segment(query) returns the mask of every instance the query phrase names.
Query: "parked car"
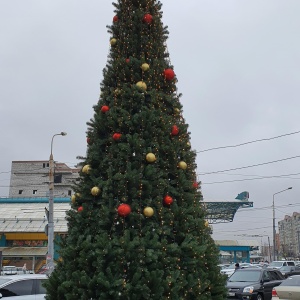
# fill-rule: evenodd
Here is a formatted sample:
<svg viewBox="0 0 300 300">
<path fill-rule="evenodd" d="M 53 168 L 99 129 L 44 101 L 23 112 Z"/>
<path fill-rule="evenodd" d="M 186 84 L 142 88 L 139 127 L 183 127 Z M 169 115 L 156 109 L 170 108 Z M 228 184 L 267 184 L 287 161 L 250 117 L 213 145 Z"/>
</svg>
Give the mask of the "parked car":
<svg viewBox="0 0 300 300">
<path fill-rule="evenodd" d="M 300 275 L 294 275 L 290 277 L 289 277 L 285 280 L 278 286 L 273 288 L 272 293 L 272 300 L 296 300 L 300 299 Z"/>
<path fill-rule="evenodd" d="M 230 264 L 218 264 L 218 266 L 219 266 L 221 270 L 228 267 Z"/>
<path fill-rule="evenodd" d="M 284 266 L 279 269 L 279 270 L 283 275 L 286 278 L 292 275 L 300 275 L 300 267 L 294 266 Z"/>
<path fill-rule="evenodd" d="M 285 279 L 281 273 L 277 270 L 270 270 L 262 268 L 253 268 L 249 268 L 241 269 L 236 270 L 228 280 L 226 285 L 228 292 L 227 299 L 238 299 L 261 300 L 271 300 L 273 287 L 278 286 Z"/>
<path fill-rule="evenodd" d="M 23 275 L 0 276 L 0 299 L 19 300 L 44 300 L 45 298 L 46 291 L 43 286 L 43 282 L 48 279 L 46 275 L 36 274 L 29 274 Z"/>
<path fill-rule="evenodd" d="M 17 267 L 15 266 L 4 266 L 2 269 L 2 275 L 16 275 L 17 273 Z"/>
<path fill-rule="evenodd" d="M 221 269 L 221 273 L 227 275 L 228 277 L 232 275 L 235 271 L 235 263 L 234 263 L 230 265 L 226 268 Z M 253 267 L 253 265 L 249 263 L 241 263 L 239 264 L 240 268 L 242 268 Z"/>
<path fill-rule="evenodd" d="M 47 265 L 43 265 L 38 271 L 37 273 L 40 274 L 47 274 L 48 273 L 48 269 L 49 269 Z"/>
<path fill-rule="evenodd" d="M 279 269 L 284 266 L 295 266 L 295 262 L 293 261 L 274 261 L 269 264 L 268 268 Z"/>
</svg>

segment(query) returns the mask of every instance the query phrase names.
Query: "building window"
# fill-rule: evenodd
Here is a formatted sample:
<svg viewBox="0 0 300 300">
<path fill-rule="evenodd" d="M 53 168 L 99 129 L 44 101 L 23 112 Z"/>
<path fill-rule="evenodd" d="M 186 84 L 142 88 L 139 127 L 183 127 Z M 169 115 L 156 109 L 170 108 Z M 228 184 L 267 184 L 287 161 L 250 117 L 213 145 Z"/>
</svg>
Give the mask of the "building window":
<svg viewBox="0 0 300 300">
<path fill-rule="evenodd" d="M 43 163 L 43 168 L 48 167 L 49 167 L 49 163 Z"/>
<path fill-rule="evenodd" d="M 44 164 L 43 162 L 43 168 L 47 167 L 46 166 L 45 162 Z"/>
<path fill-rule="evenodd" d="M 33 193 L 34 195 L 37 194 L 37 190 L 33 190 Z"/>
<path fill-rule="evenodd" d="M 54 176 L 54 183 L 62 183 L 62 174 L 57 174 L 55 175 Z"/>
<path fill-rule="evenodd" d="M 19 190 L 18 194 L 21 195 L 19 194 L 23 194 L 23 190 Z"/>
<path fill-rule="evenodd" d="M 71 196 L 72 192 L 71 190 L 68 190 L 68 196 Z"/>
</svg>

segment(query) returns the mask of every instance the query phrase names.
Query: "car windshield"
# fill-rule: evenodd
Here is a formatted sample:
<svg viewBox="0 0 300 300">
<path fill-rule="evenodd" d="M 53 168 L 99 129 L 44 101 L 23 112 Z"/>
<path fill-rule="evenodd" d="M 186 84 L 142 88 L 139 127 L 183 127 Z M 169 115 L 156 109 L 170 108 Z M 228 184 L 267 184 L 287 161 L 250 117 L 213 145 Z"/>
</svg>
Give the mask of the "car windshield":
<svg viewBox="0 0 300 300">
<path fill-rule="evenodd" d="M 281 286 L 300 286 L 300 275 L 298 276 L 293 276 L 289 277 L 281 283 Z"/>
<path fill-rule="evenodd" d="M 270 263 L 269 267 L 281 267 L 283 263 L 281 262 L 276 262 L 274 261 Z"/>
<path fill-rule="evenodd" d="M 6 279 L 0 278 L 0 287 L 5 283 L 11 280 L 12 279 Z"/>
<path fill-rule="evenodd" d="M 243 269 L 242 271 L 238 271 L 234 273 L 233 274 L 229 279 L 228 281 L 233 282 L 258 282 L 260 278 L 260 272 L 248 270 L 244 271 Z"/>
</svg>

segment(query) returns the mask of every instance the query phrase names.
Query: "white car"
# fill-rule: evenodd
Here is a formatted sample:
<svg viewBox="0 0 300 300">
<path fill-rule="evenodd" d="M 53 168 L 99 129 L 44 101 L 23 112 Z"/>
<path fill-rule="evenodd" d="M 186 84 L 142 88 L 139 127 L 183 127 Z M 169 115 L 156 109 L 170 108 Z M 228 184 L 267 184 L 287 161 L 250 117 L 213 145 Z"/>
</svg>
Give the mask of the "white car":
<svg viewBox="0 0 300 300">
<path fill-rule="evenodd" d="M 300 299 L 300 275 L 294 275 L 289 277 L 285 280 L 278 286 L 274 287 L 272 291 L 272 300 L 295 300 Z"/>
<path fill-rule="evenodd" d="M 293 261 L 272 261 L 268 266 L 268 268 L 279 269 L 284 266 L 295 266 L 295 262 Z"/>
<path fill-rule="evenodd" d="M 48 279 L 47 275 L 41 274 L 28 274 L 26 275 L 14 275 L 8 276 L 10 275 L 4 276 L 6 275 L 0 277 L 0 299 L 19 300 L 45 300 L 46 290 L 42 284 Z"/>
<path fill-rule="evenodd" d="M 2 274 L 5 275 L 16 275 L 17 273 L 17 267 L 15 266 L 4 266 L 2 269 Z"/>
<path fill-rule="evenodd" d="M 232 264 L 226 268 L 222 269 L 221 268 L 221 273 L 227 275 L 229 278 L 235 271 L 235 264 L 236 263 Z M 255 266 L 251 265 L 253 264 L 247 263 L 241 263 L 239 264 L 240 268 L 255 267 Z"/>
</svg>

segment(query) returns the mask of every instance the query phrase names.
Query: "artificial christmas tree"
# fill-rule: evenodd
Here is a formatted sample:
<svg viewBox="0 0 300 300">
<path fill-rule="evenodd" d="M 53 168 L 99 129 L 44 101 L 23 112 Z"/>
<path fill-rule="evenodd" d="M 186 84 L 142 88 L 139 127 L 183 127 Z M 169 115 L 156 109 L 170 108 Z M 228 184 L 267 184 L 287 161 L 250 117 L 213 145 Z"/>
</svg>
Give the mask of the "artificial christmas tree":
<svg viewBox="0 0 300 300">
<path fill-rule="evenodd" d="M 162 25 L 161 3 L 156 0 L 119 0 L 115 5 L 115 15 L 109 28 L 111 48 L 101 87 L 100 99 L 94 107 L 94 117 L 88 123 L 86 156 L 83 160 L 80 181 L 74 188 L 76 193 L 72 198 L 72 209 L 67 213 L 68 233 L 60 245 L 60 259 L 47 284 L 47 299 L 120 299 L 124 300 L 151 299 L 169 299 L 174 300 L 193 299 L 226 299 L 225 280 L 218 267 L 218 251 L 210 235 L 210 229 L 205 220 L 205 211 L 201 202 L 202 197 L 196 177 L 195 152 L 191 150 L 190 138 L 187 125 L 182 115 L 182 109 L 176 87 L 176 77 L 166 48 L 167 28 Z"/>
</svg>

